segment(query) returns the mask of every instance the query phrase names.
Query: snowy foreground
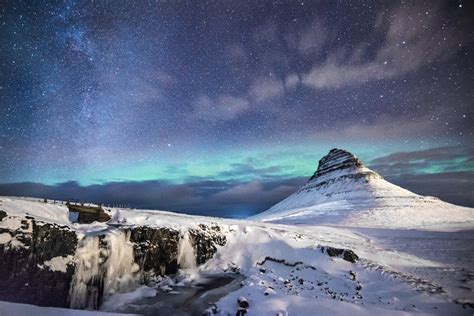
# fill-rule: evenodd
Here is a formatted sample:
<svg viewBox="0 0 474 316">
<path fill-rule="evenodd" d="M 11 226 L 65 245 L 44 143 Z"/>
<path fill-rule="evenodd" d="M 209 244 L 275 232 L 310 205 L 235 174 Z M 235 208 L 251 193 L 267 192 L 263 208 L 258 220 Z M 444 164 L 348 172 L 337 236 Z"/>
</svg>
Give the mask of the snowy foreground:
<svg viewBox="0 0 474 316">
<path fill-rule="evenodd" d="M 353 227 L 302 225 L 284 225 L 281 221 L 274 223 L 191 216 L 159 211 L 142 211 L 126 209 L 110 209 L 112 219 L 108 223 L 74 224 L 70 222 L 66 205 L 46 203 L 33 199 L 0 197 L 0 208 L 10 216 L 0 221 L 0 228 L 13 228 L 21 224 L 15 219 L 28 215 L 42 221 L 71 227 L 82 238 L 110 230 L 109 237 L 117 246 L 114 259 L 115 265 L 107 281 L 112 293 L 99 308 L 105 312 L 140 312 L 139 302 L 166 292 L 179 296 L 184 286 L 190 286 L 204 276 L 238 272 L 243 276 L 238 287 L 220 297 L 213 308 L 209 305 L 209 315 L 237 315 L 239 297 L 243 306 L 248 302 L 247 315 L 405 315 L 409 314 L 470 315 L 474 314 L 474 224 L 472 216 L 458 227 L 444 223 L 429 225 L 429 230 L 422 226 L 409 230 L 395 229 L 386 221 L 382 227 L 380 220 L 375 226 Z M 186 244 L 186 237 L 180 247 L 178 262 L 182 268 L 179 279 L 167 278 L 145 285 L 133 281 L 136 264 L 130 254 L 131 248 L 126 237 L 113 230 L 118 224 L 132 226 L 168 227 L 184 231 L 200 224 L 219 225 L 227 238 L 227 245 L 217 248 L 217 253 L 202 266 L 195 266 L 192 247 Z M 99 312 L 40 307 L 29 305 L 0 302 L 0 315 L 88 315 Z M 74 276 L 75 283 L 89 276 L 84 272 L 95 256 L 86 249 L 95 249 L 93 245 L 83 246 L 74 257 L 57 257 L 44 264 L 45 269 L 61 271 L 74 262 L 81 273 Z M 355 264 L 345 260 L 341 256 L 330 257 L 322 246 L 350 249 L 360 257 Z M 0 237 L 0 243 L 21 248 L 21 243 L 4 232 Z M 75 299 L 81 300 L 81 289 L 77 286 Z"/>
</svg>

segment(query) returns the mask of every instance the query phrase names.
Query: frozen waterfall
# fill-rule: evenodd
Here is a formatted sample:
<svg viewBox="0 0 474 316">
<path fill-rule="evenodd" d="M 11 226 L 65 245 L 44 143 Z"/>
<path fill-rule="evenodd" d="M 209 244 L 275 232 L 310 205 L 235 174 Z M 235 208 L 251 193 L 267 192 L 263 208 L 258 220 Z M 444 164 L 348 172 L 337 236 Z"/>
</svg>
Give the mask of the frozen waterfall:
<svg viewBox="0 0 474 316">
<path fill-rule="evenodd" d="M 75 256 L 76 270 L 71 284 L 70 295 L 70 307 L 82 309 L 97 309 L 103 301 L 113 294 L 117 292 L 129 291 L 138 285 L 139 278 L 137 274 L 139 267 L 134 261 L 133 246 L 129 240 L 129 233 L 118 230 L 111 230 L 106 233 L 105 237 L 93 236 L 85 236 L 79 243 Z"/>
<path fill-rule="evenodd" d="M 181 237 L 178 246 L 178 250 L 177 263 L 180 270 L 193 279 L 199 278 L 199 272 L 196 263 L 196 257 L 195 250 L 191 242 L 190 235 L 187 230 Z"/>
</svg>

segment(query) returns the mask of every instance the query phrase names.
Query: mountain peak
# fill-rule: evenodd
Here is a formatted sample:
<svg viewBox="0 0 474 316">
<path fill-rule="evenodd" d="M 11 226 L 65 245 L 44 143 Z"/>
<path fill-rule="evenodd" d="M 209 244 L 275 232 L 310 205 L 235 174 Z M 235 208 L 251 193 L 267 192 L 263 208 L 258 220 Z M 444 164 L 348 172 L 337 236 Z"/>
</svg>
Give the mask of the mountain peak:
<svg viewBox="0 0 474 316">
<path fill-rule="evenodd" d="M 319 161 L 318 167 L 315 173 L 311 177 L 308 181 L 312 181 L 335 171 L 347 169 L 352 169 L 354 172 L 365 167 L 362 161 L 350 152 L 342 149 L 332 148 L 326 156 L 322 157 Z"/>
<path fill-rule="evenodd" d="M 286 224 L 324 224 L 373 227 L 425 227 L 425 225 L 443 225 L 448 222 L 454 224 L 464 222 L 466 218 L 472 218 L 473 210 L 449 204 L 432 197 L 423 197 L 384 180 L 379 174 L 369 169 L 354 155 L 348 151 L 334 148 L 319 161 L 318 168 L 309 181 L 292 194 L 269 209 L 253 217 L 253 219 Z"/>
</svg>

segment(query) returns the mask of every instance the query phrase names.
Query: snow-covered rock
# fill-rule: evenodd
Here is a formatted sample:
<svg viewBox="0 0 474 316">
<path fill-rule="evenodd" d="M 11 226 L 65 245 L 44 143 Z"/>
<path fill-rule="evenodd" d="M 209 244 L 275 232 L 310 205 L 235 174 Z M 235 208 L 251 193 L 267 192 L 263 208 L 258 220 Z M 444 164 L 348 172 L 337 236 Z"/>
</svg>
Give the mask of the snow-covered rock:
<svg viewBox="0 0 474 316">
<path fill-rule="evenodd" d="M 463 228 L 474 228 L 474 209 L 450 204 L 433 197 L 427 197 L 418 195 L 384 180 L 382 176 L 366 167 L 361 160 L 348 151 L 333 148 L 329 153 L 320 160 L 316 172 L 310 177 L 309 181 L 296 192 L 267 210 L 250 218 L 260 221 L 289 224 L 324 224 L 348 226 L 399 228 L 407 229 L 414 228 L 420 229 Z"/>
</svg>

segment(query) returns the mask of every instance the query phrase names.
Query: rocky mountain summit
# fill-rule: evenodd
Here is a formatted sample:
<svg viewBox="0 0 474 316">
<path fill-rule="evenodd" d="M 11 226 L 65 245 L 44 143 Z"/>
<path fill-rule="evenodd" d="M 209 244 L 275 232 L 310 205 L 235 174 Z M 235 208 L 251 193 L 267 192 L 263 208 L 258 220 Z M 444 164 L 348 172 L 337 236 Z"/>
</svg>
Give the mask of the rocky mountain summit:
<svg viewBox="0 0 474 316">
<path fill-rule="evenodd" d="M 345 170 L 349 176 L 352 175 L 357 175 L 357 177 L 367 177 L 365 176 L 381 177 L 378 174 L 366 168 L 362 161 L 351 153 L 345 150 L 334 148 L 327 155 L 320 159 L 317 169 L 313 175 L 309 180 L 309 182 L 316 180 L 320 180 L 322 177 L 329 176 L 335 172 Z"/>
</svg>

